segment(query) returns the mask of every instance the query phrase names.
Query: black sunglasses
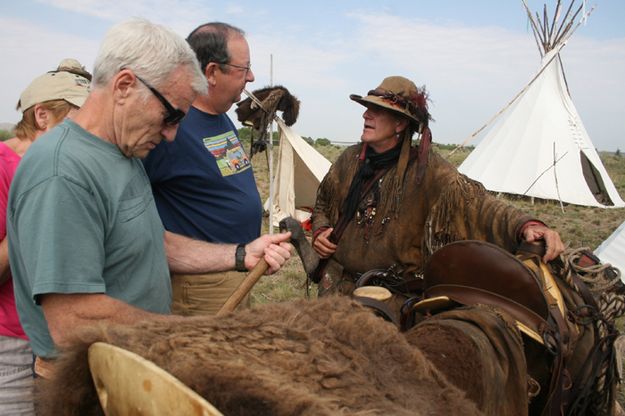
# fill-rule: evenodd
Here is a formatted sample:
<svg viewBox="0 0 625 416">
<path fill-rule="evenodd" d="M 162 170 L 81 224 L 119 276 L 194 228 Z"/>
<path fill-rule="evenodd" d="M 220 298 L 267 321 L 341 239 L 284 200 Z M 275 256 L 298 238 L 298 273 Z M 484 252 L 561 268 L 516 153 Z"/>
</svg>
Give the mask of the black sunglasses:
<svg viewBox="0 0 625 416">
<path fill-rule="evenodd" d="M 135 77 L 145 85 L 163 105 L 166 111 L 166 114 L 163 120 L 164 124 L 168 126 L 173 126 L 179 123 L 185 115 L 185 112 L 172 106 L 166 98 L 157 90 L 148 83 L 141 78 L 135 74 Z"/>
</svg>

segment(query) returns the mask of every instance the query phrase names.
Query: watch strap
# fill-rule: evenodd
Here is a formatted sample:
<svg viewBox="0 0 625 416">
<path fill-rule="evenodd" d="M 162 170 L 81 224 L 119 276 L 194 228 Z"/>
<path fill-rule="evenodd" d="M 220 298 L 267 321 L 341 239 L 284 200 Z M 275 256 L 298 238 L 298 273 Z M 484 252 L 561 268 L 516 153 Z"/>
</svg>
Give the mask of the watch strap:
<svg viewBox="0 0 625 416">
<path fill-rule="evenodd" d="M 235 270 L 241 272 L 245 272 L 248 270 L 245 266 L 245 259 L 246 253 L 245 248 L 245 244 L 242 243 L 237 245 L 235 253 Z"/>
</svg>

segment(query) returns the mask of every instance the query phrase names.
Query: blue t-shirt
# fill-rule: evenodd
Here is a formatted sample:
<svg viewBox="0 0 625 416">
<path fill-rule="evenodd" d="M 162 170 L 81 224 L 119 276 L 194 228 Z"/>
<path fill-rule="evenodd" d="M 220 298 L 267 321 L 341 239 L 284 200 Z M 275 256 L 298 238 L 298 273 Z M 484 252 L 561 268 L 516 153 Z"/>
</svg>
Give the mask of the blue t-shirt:
<svg viewBox="0 0 625 416">
<path fill-rule="evenodd" d="M 262 216 L 262 206 L 249 159 L 239 140 L 235 126 L 226 114 L 211 115 L 192 107 L 179 127 L 175 142 L 161 142 L 144 160 L 144 165 L 151 182 L 156 204 L 164 226 L 169 231 L 205 241 L 225 243 L 246 243 L 260 236 Z"/>
</svg>

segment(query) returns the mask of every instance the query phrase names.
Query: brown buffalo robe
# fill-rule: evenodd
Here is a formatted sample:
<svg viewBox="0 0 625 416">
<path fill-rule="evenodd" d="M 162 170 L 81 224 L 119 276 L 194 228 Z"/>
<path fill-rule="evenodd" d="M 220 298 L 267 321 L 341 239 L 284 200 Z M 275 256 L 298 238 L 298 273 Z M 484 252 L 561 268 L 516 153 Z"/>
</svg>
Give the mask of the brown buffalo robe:
<svg viewBox="0 0 625 416">
<path fill-rule="evenodd" d="M 320 294 L 339 291 L 344 294 L 352 294 L 355 281 L 360 274 L 373 269 L 386 269 L 394 265 L 404 279 L 412 279 L 419 275 L 425 263 L 433 251 L 452 241 L 468 239 L 484 240 L 498 245 L 512 252 L 516 249 L 520 227 L 532 218 L 489 194 L 481 184 L 459 173 L 456 168 L 435 152 L 430 151 L 424 177 L 418 185 L 416 151 L 412 148 L 412 154 L 406 169 L 404 178 L 397 178 L 397 163 L 386 172 L 361 200 L 357 211 L 347 226 L 338 244 L 338 248 L 326 266 L 319 285 Z M 335 227 L 352 180 L 361 165 L 359 160 L 362 144 L 357 144 L 346 149 L 332 167 L 320 185 L 312 217 L 314 232 L 324 227 Z"/>
</svg>

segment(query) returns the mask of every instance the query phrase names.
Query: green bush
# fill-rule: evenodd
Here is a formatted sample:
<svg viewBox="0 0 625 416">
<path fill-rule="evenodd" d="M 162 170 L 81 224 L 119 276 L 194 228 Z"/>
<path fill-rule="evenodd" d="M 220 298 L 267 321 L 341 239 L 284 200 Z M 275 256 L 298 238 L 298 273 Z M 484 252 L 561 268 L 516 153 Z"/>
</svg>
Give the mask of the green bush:
<svg viewBox="0 0 625 416">
<path fill-rule="evenodd" d="M 251 136 L 251 128 L 249 127 L 243 127 L 239 129 L 238 130 L 239 139 L 242 141 L 248 141 L 248 143 Z"/>
<path fill-rule="evenodd" d="M 10 131 L 4 130 L 0 130 L 0 141 L 4 141 L 12 137 L 13 137 L 13 133 Z"/>
</svg>

